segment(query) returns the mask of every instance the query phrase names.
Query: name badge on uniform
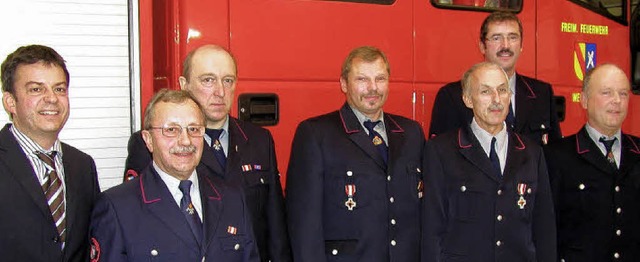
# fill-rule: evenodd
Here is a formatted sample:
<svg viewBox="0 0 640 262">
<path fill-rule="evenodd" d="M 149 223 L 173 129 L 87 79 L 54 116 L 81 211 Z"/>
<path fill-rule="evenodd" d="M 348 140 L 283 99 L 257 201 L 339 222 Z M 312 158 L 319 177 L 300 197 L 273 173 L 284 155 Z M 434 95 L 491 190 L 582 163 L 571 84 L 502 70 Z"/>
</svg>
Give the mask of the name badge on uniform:
<svg viewBox="0 0 640 262">
<path fill-rule="evenodd" d="M 524 197 L 524 195 L 527 191 L 527 185 L 523 183 L 519 183 L 517 186 L 517 190 L 519 197 L 517 204 L 518 205 L 520 209 L 524 209 L 525 205 L 526 205 L 526 201 Z"/>
<path fill-rule="evenodd" d="M 345 201 L 345 205 L 349 211 L 351 211 L 355 208 L 357 204 L 354 200 L 353 198 L 356 192 L 356 186 L 353 184 L 349 184 L 345 186 L 345 192 L 348 198 L 346 202 Z"/>
</svg>

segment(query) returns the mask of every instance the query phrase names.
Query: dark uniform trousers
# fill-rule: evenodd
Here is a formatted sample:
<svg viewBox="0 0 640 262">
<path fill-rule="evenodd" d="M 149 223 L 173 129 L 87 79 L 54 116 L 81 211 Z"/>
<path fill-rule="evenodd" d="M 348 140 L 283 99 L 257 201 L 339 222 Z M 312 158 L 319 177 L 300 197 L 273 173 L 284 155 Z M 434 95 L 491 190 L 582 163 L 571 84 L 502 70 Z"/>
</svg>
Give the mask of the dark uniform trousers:
<svg viewBox="0 0 640 262">
<path fill-rule="evenodd" d="M 63 163 L 65 176 L 66 216 L 67 227 L 65 247 L 62 251 L 59 236 L 39 180 L 34 173 L 32 165 L 9 129 L 9 123 L 0 132 L 0 261 L 27 261 L 31 262 L 66 261 L 82 262 L 88 260 L 89 254 L 88 227 L 91 213 L 96 197 L 100 191 L 95 164 L 90 156 L 62 142 Z"/>
<path fill-rule="evenodd" d="M 544 150 L 549 164 L 550 176 L 557 214 L 558 232 L 558 249 L 560 259 L 568 262 L 577 261 L 585 262 L 594 261 L 640 261 L 640 138 L 623 133 L 621 141 L 622 149 L 619 171 L 610 166 L 606 158 L 590 137 L 584 127 L 578 133 L 551 144 Z"/>
<path fill-rule="evenodd" d="M 130 182 L 119 185 L 101 193 L 93 211 L 90 233 L 93 245 L 92 259 L 109 262 L 158 261 L 174 262 L 179 261 L 206 261 L 245 262 L 258 262 L 259 258 L 243 196 L 241 189 L 226 185 L 218 178 L 211 176 L 203 169 L 197 170 L 202 204 L 204 237 L 202 246 L 198 244 L 184 215 L 165 184 L 150 164 L 139 176 Z"/>
<path fill-rule="evenodd" d="M 279 173 L 277 165 L 273 138 L 269 131 L 229 116 L 229 143 L 227 155 L 227 165 L 224 170 L 216 160 L 211 148 L 205 145 L 199 167 L 204 167 L 215 176 L 222 178 L 226 183 L 243 188 L 251 218 L 260 256 L 262 262 L 271 261 L 286 262 L 291 260 L 291 253 L 285 220 L 284 203 Z M 151 155 L 145 145 L 139 130 L 130 137 L 128 148 L 129 154 L 126 161 L 126 170 L 130 173 L 138 173 L 151 162 Z"/>
<path fill-rule="evenodd" d="M 422 262 L 451 261 L 504 262 L 523 261 L 530 262 L 541 261 L 550 262 L 556 260 L 556 234 L 552 199 L 545 161 L 540 146 L 514 133 L 509 132 L 506 164 L 501 178 L 497 176 L 488 157 L 469 127 L 440 135 L 427 143 L 425 157 L 425 193 L 422 212 L 423 225 L 422 250 Z"/>
<path fill-rule="evenodd" d="M 295 261 L 365 261 L 369 262 L 388 261 L 406 262 L 419 261 L 420 203 L 422 178 L 421 161 L 425 141 L 424 134 L 418 123 L 400 116 L 384 113 L 384 121 L 388 137 L 389 153 L 388 167 L 386 168 L 382 157 L 348 105 L 346 103 L 340 110 L 303 121 L 298 127 L 294 138 L 287 177 L 286 198 L 289 230 Z M 350 194 L 355 206 L 351 211 L 346 205 Z"/>
<path fill-rule="evenodd" d="M 562 137 L 558 118 L 553 100 L 553 91 L 550 84 L 531 78 L 522 75 L 516 74 L 516 107 L 515 116 L 516 122 L 512 131 L 523 135 L 539 144 L 544 144 L 543 140 L 553 141 L 558 140 Z M 438 92 L 433 106 L 429 132 L 429 136 L 431 137 L 460 128 L 465 128 L 470 124 L 473 117 L 473 111 L 466 107 L 462 99 L 462 90 L 461 81 L 456 81 L 448 84 L 442 87 Z"/>
</svg>

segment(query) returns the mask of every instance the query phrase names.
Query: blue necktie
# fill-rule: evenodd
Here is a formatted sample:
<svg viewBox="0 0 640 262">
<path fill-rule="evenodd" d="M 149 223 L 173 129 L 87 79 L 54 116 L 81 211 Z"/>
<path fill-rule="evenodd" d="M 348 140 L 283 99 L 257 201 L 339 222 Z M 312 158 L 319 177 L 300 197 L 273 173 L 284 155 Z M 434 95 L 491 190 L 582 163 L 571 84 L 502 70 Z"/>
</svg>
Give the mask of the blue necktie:
<svg viewBox="0 0 640 262">
<path fill-rule="evenodd" d="M 510 131 L 515 129 L 515 117 L 512 105 L 511 106 L 511 102 L 509 105 L 509 112 L 506 118 L 506 124 Z"/>
<path fill-rule="evenodd" d="M 372 142 L 374 145 L 378 150 L 384 161 L 385 165 L 387 164 L 388 160 L 388 149 L 386 144 L 384 140 L 380 134 L 374 130 L 374 128 L 377 124 L 381 122 L 382 121 L 377 121 L 373 122 L 369 120 L 368 120 L 364 122 L 365 129 L 366 128 L 367 129 L 369 133 L 369 137 L 371 138 Z"/>
<path fill-rule="evenodd" d="M 219 140 L 219 138 L 222 133 L 223 129 L 210 129 L 206 128 L 205 132 L 211 139 L 211 147 L 213 150 L 214 155 L 216 159 L 224 171 L 226 168 L 226 156 L 225 156 L 223 147 Z"/>
<path fill-rule="evenodd" d="M 496 150 L 496 142 L 497 140 L 494 136 L 491 141 L 491 148 L 489 157 L 492 164 L 496 172 L 496 174 L 498 178 L 502 178 L 502 173 L 500 163 Z"/>
<path fill-rule="evenodd" d="M 183 195 L 180 204 L 180 208 L 186 219 L 193 233 L 195 238 L 199 245 L 201 245 L 203 236 L 203 232 L 202 223 L 197 212 L 192 203 L 190 195 L 190 190 L 192 182 L 188 180 L 181 180 L 179 186 L 179 188 Z"/>
<path fill-rule="evenodd" d="M 610 165 L 615 169 L 617 169 L 617 165 L 612 151 L 612 147 L 614 143 L 617 139 L 616 137 L 610 140 L 606 140 L 605 137 L 601 137 L 599 140 L 599 142 L 603 143 L 605 147 L 606 151 L 606 153 L 605 155 Z"/>
</svg>

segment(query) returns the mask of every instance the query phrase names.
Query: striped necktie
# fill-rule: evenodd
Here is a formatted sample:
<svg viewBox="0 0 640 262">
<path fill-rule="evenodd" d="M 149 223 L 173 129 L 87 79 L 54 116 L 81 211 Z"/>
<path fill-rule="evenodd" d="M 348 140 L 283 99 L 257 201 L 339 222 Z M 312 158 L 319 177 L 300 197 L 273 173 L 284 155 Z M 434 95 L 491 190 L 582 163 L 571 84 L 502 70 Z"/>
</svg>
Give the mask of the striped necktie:
<svg viewBox="0 0 640 262">
<path fill-rule="evenodd" d="M 36 153 L 39 159 L 45 163 L 50 171 L 44 179 L 41 185 L 46 198 L 51 213 L 57 229 L 57 231 L 60 237 L 60 242 L 64 244 L 66 237 L 66 224 L 65 195 L 61 179 L 57 173 L 54 161 L 56 153 L 55 150 L 49 154 L 41 152 Z"/>
</svg>

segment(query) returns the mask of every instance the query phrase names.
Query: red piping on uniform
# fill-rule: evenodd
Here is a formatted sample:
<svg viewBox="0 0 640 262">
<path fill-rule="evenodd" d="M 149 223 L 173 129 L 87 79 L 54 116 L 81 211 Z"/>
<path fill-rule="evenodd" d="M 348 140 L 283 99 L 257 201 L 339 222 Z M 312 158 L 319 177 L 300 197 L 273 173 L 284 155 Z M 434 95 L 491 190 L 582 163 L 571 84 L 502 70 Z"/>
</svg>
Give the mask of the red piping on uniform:
<svg viewBox="0 0 640 262">
<path fill-rule="evenodd" d="M 248 138 L 241 127 L 240 127 L 238 123 L 234 118 L 234 122 L 237 127 L 238 128 L 245 139 L 246 142 L 248 139 Z"/>
<path fill-rule="evenodd" d="M 220 200 L 221 198 L 220 194 L 219 193 L 213 184 L 209 179 L 205 177 L 205 180 L 213 190 L 217 196 L 209 196 L 208 198 L 211 200 Z"/>
<path fill-rule="evenodd" d="M 466 145 L 462 145 L 461 140 L 462 140 L 461 135 L 462 137 L 462 129 L 459 129 L 458 132 L 458 137 L 459 147 L 462 148 L 468 148 L 472 147 L 472 144 Z"/>
<path fill-rule="evenodd" d="M 392 130 L 391 131 L 391 132 L 396 133 L 400 133 L 404 132 L 404 128 L 403 130 L 398 123 L 391 117 L 390 116 L 387 118 L 393 122 L 398 129 Z"/>
<path fill-rule="evenodd" d="M 636 143 L 635 143 L 630 135 L 626 135 L 629 141 L 633 144 L 634 148 L 635 149 L 631 149 L 630 151 L 637 154 L 640 154 L 640 151 Z"/>
<path fill-rule="evenodd" d="M 518 134 L 514 133 L 513 133 L 518 140 L 520 144 L 520 147 L 517 147 L 516 145 L 516 149 L 520 150 L 524 150 L 526 147 Z"/>
<path fill-rule="evenodd" d="M 339 111 L 339 115 L 346 133 L 349 134 L 356 133 L 360 131 L 356 129 L 357 130 L 348 130 L 346 124 L 342 115 L 341 111 Z"/>
<path fill-rule="evenodd" d="M 580 146 L 579 139 L 578 141 L 578 137 L 576 134 L 576 146 L 577 152 L 578 154 L 582 154 L 590 151 L 591 150 L 587 149 L 581 151 Z"/>
<path fill-rule="evenodd" d="M 145 204 L 149 204 L 160 201 L 161 199 L 159 198 L 151 200 L 147 200 L 146 195 L 146 191 L 145 193 L 144 187 L 142 182 L 143 180 L 142 178 L 143 174 L 141 174 L 139 179 L 140 187 L 142 193 L 143 201 Z"/>
<path fill-rule="evenodd" d="M 529 98 L 537 98 L 536 94 L 535 93 L 526 80 L 523 77 L 522 81 L 524 82 L 531 94 L 531 95 L 527 97 Z"/>
</svg>

